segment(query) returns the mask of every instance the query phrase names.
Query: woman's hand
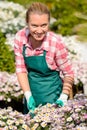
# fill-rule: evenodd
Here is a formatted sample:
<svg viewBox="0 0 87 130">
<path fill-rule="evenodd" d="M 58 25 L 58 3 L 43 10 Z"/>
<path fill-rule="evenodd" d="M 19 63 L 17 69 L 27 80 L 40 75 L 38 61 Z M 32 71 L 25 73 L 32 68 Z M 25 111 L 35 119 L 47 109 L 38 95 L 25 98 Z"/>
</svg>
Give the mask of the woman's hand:
<svg viewBox="0 0 87 130">
<path fill-rule="evenodd" d="M 35 102 L 35 101 L 30 91 L 26 91 L 24 94 L 27 101 L 27 106 L 28 110 L 34 110 L 36 105 Z"/>
<path fill-rule="evenodd" d="M 27 108 L 30 110 L 34 110 L 36 105 L 35 106 L 35 102 L 33 96 L 30 96 L 29 100 L 27 102 Z"/>
<path fill-rule="evenodd" d="M 67 104 L 68 95 L 67 95 L 63 93 L 62 93 L 55 103 L 60 106 L 63 106 Z"/>
</svg>

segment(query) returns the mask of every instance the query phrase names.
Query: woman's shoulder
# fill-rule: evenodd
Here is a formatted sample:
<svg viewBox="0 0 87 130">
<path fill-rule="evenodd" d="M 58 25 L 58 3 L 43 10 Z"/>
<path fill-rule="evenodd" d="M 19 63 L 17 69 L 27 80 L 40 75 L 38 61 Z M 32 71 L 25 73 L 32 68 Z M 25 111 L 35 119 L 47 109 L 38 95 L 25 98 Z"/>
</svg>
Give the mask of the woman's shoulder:
<svg viewBox="0 0 87 130">
<path fill-rule="evenodd" d="M 26 32 L 26 28 L 23 28 L 17 32 L 16 35 L 17 36 L 24 36 Z"/>
<path fill-rule="evenodd" d="M 48 37 L 51 42 L 55 42 L 58 46 L 58 44 L 63 44 L 63 36 L 61 34 L 57 34 L 51 31 L 48 32 Z"/>
<path fill-rule="evenodd" d="M 51 31 L 48 32 L 48 36 L 49 38 L 59 41 L 57 40 L 62 40 L 62 35 L 60 34 L 55 33 Z"/>
<path fill-rule="evenodd" d="M 27 28 L 23 28 L 17 32 L 14 39 L 15 45 L 17 42 L 17 45 L 22 46 L 22 45 L 27 43 Z"/>
</svg>

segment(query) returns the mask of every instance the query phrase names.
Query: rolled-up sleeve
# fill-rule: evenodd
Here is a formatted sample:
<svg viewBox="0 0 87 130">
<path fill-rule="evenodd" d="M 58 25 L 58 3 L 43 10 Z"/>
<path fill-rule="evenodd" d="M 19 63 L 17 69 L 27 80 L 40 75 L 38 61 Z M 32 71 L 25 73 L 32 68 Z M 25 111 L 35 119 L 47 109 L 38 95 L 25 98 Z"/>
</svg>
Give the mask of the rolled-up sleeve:
<svg viewBox="0 0 87 130">
<path fill-rule="evenodd" d="M 56 50 L 56 63 L 60 70 L 62 71 L 63 75 L 69 76 L 72 77 L 74 76 L 74 73 L 72 67 L 71 60 L 68 53 L 68 49 L 66 47 L 64 43 L 63 44 L 61 40 L 61 43 L 57 45 Z"/>
<path fill-rule="evenodd" d="M 16 69 L 16 73 L 27 72 L 26 67 L 22 53 L 23 48 L 23 44 L 21 40 L 21 36 L 18 34 L 17 33 L 14 39 L 14 47 L 15 61 Z"/>
<path fill-rule="evenodd" d="M 56 55 L 56 61 L 57 65 L 61 71 L 62 73 L 63 78 L 62 76 L 63 80 L 63 93 L 68 94 L 69 96 L 71 89 L 72 91 L 72 87 L 74 82 L 74 70 L 73 72 L 71 61 L 69 57 L 67 48 L 66 47 L 63 43 L 61 43 L 57 46 Z"/>
</svg>

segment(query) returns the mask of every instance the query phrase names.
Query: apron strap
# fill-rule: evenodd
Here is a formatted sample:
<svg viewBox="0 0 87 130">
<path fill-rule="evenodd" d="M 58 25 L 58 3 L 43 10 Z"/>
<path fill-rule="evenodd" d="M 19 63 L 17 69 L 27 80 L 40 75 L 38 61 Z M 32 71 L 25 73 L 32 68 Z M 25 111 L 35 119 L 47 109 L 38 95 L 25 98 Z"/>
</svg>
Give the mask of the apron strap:
<svg viewBox="0 0 87 130">
<path fill-rule="evenodd" d="M 25 49 L 26 49 L 25 45 L 23 45 L 23 49 L 22 53 L 25 59 Z"/>
<path fill-rule="evenodd" d="M 44 50 L 43 53 L 44 56 L 46 56 L 46 50 Z"/>
</svg>

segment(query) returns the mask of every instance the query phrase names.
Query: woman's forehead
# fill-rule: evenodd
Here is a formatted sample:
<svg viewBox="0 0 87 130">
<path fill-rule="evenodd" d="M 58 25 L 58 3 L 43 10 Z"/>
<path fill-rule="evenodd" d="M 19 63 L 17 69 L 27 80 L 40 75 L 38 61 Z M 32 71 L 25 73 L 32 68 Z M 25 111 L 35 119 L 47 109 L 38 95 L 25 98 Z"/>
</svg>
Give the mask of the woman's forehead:
<svg viewBox="0 0 87 130">
<path fill-rule="evenodd" d="M 48 15 L 46 14 L 40 14 L 34 13 L 36 14 L 32 14 L 29 16 L 29 20 L 32 21 L 36 20 L 38 22 L 40 21 L 38 20 L 43 21 L 48 21 Z"/>
</svg>

